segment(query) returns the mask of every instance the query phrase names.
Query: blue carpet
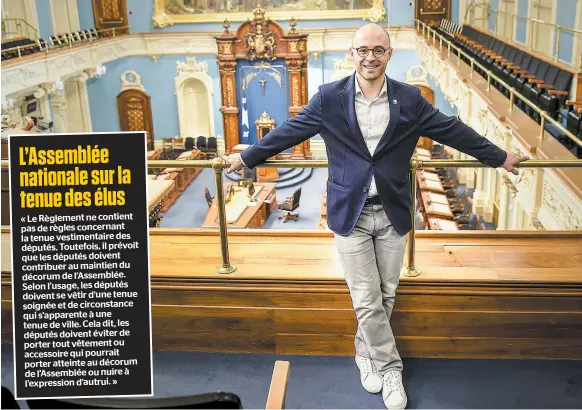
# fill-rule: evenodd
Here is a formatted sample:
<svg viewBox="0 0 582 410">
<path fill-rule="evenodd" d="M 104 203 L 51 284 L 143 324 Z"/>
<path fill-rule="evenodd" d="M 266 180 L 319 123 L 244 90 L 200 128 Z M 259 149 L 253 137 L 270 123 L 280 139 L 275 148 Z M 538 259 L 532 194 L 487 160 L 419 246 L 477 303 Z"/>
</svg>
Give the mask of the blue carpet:
<svg viewBox="0 0 582 410">
<path fill-rule="evenodd" d="M 278 202 L 284 202 L 297 188 L 302 187 L 302 194 L 299 207 L 292 213 L 299 214 L 299 220 L 284 222 L 278 219 L 281 213 L 276 209 L 266 221 L 263 227 L 265 229 L 316 229 L 320 216 L 320 207 L 326 187 L 327 169 L 322 169 L 315 169 L 311 178 L 297 186 L 280 189 L 276 192 Z M 214 173 L 213 169 L 203 169 L 163 216 L 160 227 L 171 228 L 201 228 L 208 212 L 208 206 L 204 197 L 204 188 L 207 187 L 214 198 L 216 190 Z M 223 177 L 224 184 L 231 182 Z"/>
<path fill-rule="evenodd" d="M 265 408 L 274 360 L 290 360 L 291 366 L 286 403 L 288 408 L 319 408 L 323 409 L 356 408 L 384 408 L 380 394 L 369 394 L 362 388 L 355 363 L 352 357 L 292 356 L 220 354 L 188 352 L 167 352 L 155 351 L 154 356 L 154 387 L 156 396 L 163 397 L 196 394 L 219 390 L 235 393 L 241 398 L 244 408 Z M 404 359 L 404 381 L 409 399 L 408 408 L 578 408 L 582 405 L 582 367 L 580 361 L 482 360 Z M 2 344 L 2 384 L 13 389 L 12 346 Z"/>
</svg>

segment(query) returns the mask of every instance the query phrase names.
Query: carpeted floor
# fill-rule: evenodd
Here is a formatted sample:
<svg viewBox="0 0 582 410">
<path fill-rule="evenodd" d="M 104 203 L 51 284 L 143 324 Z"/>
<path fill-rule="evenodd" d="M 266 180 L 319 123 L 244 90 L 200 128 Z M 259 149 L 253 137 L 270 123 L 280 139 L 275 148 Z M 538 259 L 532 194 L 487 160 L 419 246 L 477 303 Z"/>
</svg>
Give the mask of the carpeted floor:
<svg viewBox="0 0 582 410">
<path fill-rule="evenodd" d="M 300 205 L 293 213 L 299 214 L 299 220 L 284 222 L 278 219 L 280 215 L 279 211 L 273 212 L 265 222 L 263 229 L 316 229 L 320 216 L 320 208 L 326 186 L 327 174 L 327 169 L 314 169 L 311 178 L 298 186 L 280 189 L 276 193 L 278 202 L 282 202 L 301 186 L 302 191 Z M 163 216 L 160 227 L 177 228 L 198 228 L 202 226 L 208 212 L 208 207 L 204 195 L 204 188 L 207 187 L 213 197 L 216 191 L 213 169 L 204 169 L 192 182 L 182 194 Z M 223 177 L 224 183 L 231 182 Z"/>
<path fill-rule="evenodd" d="M 272 370 L 275 360 L 289 360 L 291 365 L 286 404 L 288 408 L 338 409 L 343 408 L 384 408 L 380 394 L 369 394 L 362 388 L 353 357 L 325 357 L 223 354 L 187 352 L 167 352 L 155 351 L 154 356 L 154 383 L 155 395 L 161 397 L 189 395 L 221 390 L 236 394 L 241 398 L 244 408 L 265 408 Z M 500 408 L 582 408 L 582 361 L 479 360 L 404 359 L 404 381 L 409 399 L 407 408 L 479 408 L 483 409 Z M 12 345 L 2 344 L 2 385 L 13 389 Z"/>
</svg>

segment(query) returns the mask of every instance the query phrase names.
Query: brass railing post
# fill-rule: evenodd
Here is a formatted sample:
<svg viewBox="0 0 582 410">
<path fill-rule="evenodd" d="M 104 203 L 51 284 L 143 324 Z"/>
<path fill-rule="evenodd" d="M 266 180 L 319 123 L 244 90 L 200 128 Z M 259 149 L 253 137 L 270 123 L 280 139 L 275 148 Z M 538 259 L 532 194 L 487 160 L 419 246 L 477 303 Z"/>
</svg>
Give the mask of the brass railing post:
<svg viewBox="0 0 582 410">
<path fill-rule="evenodd" d="M 457 47 L 458 54 L 457 63 L 457 67 L 460 67 L 461 57 L 461 51 L 460 46 L 458 49 Z"/>
<path fill-rule="evenodd" d="M 555 62 L 558 62 L 559 58 L 560 44 L 561 30 L 561 26 L 559 25 L 557 25 L 557 36 L 556 49 Z"/>
<path fill-rule="evenodd" d="M 510 95 L 509 104 L 509 111 L 511 114 L 513 110 L 514 100 L 514 90 L 512 87 L 510 90 L 509 88 Z"/>
<path fill-rule="evenodd" d="M 540 132 L 539 140 L 543 140 L 544 136 L 545 118 L 545 117 L 542 113 L 541 115 Z"/>
<path fill-rule="evenodd" d="M 415 227 L 416 205 L 416 173 L 419 166 L 419 161 L 415 155 L 410 162 L 410 177 L 412 201 L 411 211 L 412 227 L 408 237 L 407 250 L 407 265 L 402 267 L 401 274 L 405 276 L 412 277 L 418 276 L 420 274 L 420 270 L 414 266 L 415 260 Z"/>
<path fill-rule="evenodd" d="M 212 160 L 212 168 L 214 169 L 216 185 L 216 194 L 218 210 L 219 222 L 220 237 L 222 256 L 223 261 L 222 265 L 216 271 L 221 274 L 230 274 L 236 270 L 236 266 L 230 264 L 229 259 L 227 229 L 225 205 L 223 184 L 222 175 L 223 170 L 226 163 L 223 158 L 217 157 Z"/>
<path fill-rule="evenodd" d="M 490 92 L 491 78 L 491 72 L 489 69 L 487 72 L 487 90 L 488 94 Z"/>
<path fill-rule="evenodd" d="M 474 64 L 475 62 L 473 58 L 471 58 L 471 65 L 470 63 L 471 69 L 471 78 L 473 78 L 474 68 Z"/>
</svg>

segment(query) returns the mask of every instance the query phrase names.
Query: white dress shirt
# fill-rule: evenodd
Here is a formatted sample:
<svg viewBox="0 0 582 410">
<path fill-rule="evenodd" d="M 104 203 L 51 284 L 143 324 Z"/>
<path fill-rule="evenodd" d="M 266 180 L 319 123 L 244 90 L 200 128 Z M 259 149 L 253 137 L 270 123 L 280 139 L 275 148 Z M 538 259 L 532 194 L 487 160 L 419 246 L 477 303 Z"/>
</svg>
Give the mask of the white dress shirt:
<svg viewBox="0 0 582 410">
<path fill-rule="evenodd" d="M 360 87 L 356 75 L 355 78 L 355 109 L 358 123 L 363 137 L 372 156 L 388 125 L 390 118 L 390 110 L 387 92 L 387 84 L 385 79 L 383 86 L 379 95 L 372 101 L 368 100 L 365 96 Z M 374 176 L 372 175 L 371 184 L 368 191 L 368 196 L 371 197 L 378 195 Z M 246 167 L 244 161 L 240 158 L 242 165 Z"/>
<path fill-rule="evenodd" d="M 365 96 L 360 87 L 356 75 L 355 78 L 355 109 L 358 123 L 363 137 L 372 156 L 388 125 L 390 118 L 390 110 L 387 92 L 387 86 L 386 79 L 379 95 L 372 101 L 368 100 Z M 374 176 L 372 175 L 371 184 L 368 191 L 368 196 L 371 197 L 378 195 Z"/>
</svg>

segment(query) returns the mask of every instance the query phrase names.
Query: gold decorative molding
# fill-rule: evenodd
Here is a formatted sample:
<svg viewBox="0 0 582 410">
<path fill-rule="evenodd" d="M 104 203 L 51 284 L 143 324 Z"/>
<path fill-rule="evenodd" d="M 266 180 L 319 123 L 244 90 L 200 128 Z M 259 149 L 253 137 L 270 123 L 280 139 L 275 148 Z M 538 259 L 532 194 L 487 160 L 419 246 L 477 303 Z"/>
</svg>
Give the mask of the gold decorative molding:
<svg viewBox="0 0 582 410">
<path fill-rule="evenodd" d="M 124 91 L 128 89 L 135 89 L 141 91 L 145 93 L 145 89 L 141 81 L 141 77 L 136 71 L 130 70 L 121 74 L 121 83 L 122 81 L 121 91 Z"/>
<path fill-rule="evenodd" d="M 523 169 L 515 180 L 516 185 L 517 184 L 522 184 L 524 189 L 531 192 L 533 188 L 534 175 L 534 171 L 531 169 Z"/>
<path fill-rule="evenodd" d="M 186 62 L 176 61 L 176 68 L 178 73 L 185 72 L 203 72 L 208 73 L 208 63 L 204 61 L 197 62 L 195 57 L 186 57 Z"/>
<path fill-rule="evenodd" d="M 162 29 L 168 26 L 173 25 L 174 25 L 174 20 L 168 15 L 164 12 L 159 13 L 155 14 L 152 17 L 154 27 Z"/>
<path fill-rule="evenodd" d="M 334 72 L 343 71 L 353 71 L 355 70 L 355 66 L 353 60 L 349 54 L 346 54 L 344 58 L 345 59 L 333 59 L 334 68 Z"/>
<path fill-rule="evenodd" d="M 196 23 L 215 22 L 222 23 L 226 16 L 230 22 L 243 22 L 248 20 L 248 14 L 244 12 L 235 12 L 225 11 L 204 13 L 204 10 L 191 10 L 184 6 L 178 1 L 155 0 L 153 18 L 155 27 L 163 28 L 169 25 L 178 24 Z M 372 7 L 368 9 L 344 10 L 322 10 L 319 8 L 310 10 L 302 9 L 304 10 L 274 11 L 278 9 L 270 8 L 266 10 L 269 14 L 270 18 L 275 21 L 288 21 L 292 19 L 296 21 L 315 20 L 323 20 L 362 19 L 377 23 L 386 21 L 386 11 L 383 0 L 373 0 Z M 322 6 L 328 3 L 322 2 Z"/>
<path fill-rule="evenodd" d="M 544 181 L 542 198 L 543 204 L 551 213 L 554 218 L 567 230 L 578 230 L 582 229 L 582 221 L 574 213 L 570 207 L 569 207 L 560 200 L 555 190 L 551 187 L 547 181 Z"/>
<path fill-rule="evenodd" d="M 265 59 L 271 61 L 275 60 L 276 38 L 274 33 L 268 30 L 269 19 L 265 19 L 265 10 L 259 6 L 253 11 L 254 19 L 250 22 L 251 27 L 244 37 L 244 41 L 247 51 L 247 58 L 251 61 L 258 59 Z"/>
</svg>

